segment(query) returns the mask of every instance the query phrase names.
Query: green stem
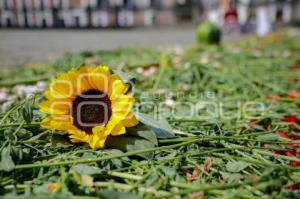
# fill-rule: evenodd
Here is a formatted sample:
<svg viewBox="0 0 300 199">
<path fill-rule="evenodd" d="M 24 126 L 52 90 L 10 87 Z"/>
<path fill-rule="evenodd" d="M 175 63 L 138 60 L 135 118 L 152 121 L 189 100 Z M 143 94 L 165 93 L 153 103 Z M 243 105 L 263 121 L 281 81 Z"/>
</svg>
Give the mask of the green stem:
<svg viewBox="0 0 300 199">
<path fill-rule="evenodd" d="M 177 183 L 179 182 L 174 183 L 173 186 L 184 187 L 184 188 L 188 188 L 187 190 L 179 191 L 180 192 L 171 193 L 171 195 L 169 195 L 169 197 L 173 195 L 185 195 L 194 192 L 204 191 L 215 190 L 227 189 L 234 188 L 244 185 L 250 184 L 253 183 L 252 180 L 251 182 L 235 183 L 226 184 L 208 185 L 203 185 L 205 184 L 199 185 L 187 185 L 189 184 L 184 185 L 181 183 Z"/>
<path fill-rule="evenodd" d="M 0 125 L 0 128 L 14 127 L 19 126 L 22 124 L 20 123 L 12 123 L 8 124 L 4 124 Z M 40 122 L 32 122 L 29 124 L 24 124 L 23 126 L 29 127 L 34 126 L 39 126 L 40 124 Z"/>
<path fill-rule="evenodd" d="M 277 165 L 269 163 L 270 162 L 264 162 L 260 160 L 257 160 L 253 158 L 249 159 L 251 158 L 240 157 L 232 155 L 216 154 L 216 153 L 212 155 L 219 157 L 219 158 L 230 159 L 228 160 L 233 159 L 241 160 L 243 161 L 255 164 L 259 164 L 265 166 L 274 167 L 283 168 L 291 170 L 299 171 L 300 169 L 300 167 L 292 167 L 287 165 L 277 164 Z"/>
<path fill-rule="evenodd" d="M 295 157 L 288 156 L 277 154 L 271 153 L 273 152 L 265 151 L 255 150 L 255 152 L 257 152 L 263 155 L 266 155 L 280 158 L 288 160 L 300 162 L 300 159 L 295 156 Z"/>
<path fill-rule="evenodd" d="M 0 125 L 2 125 L 6 118 L 14 111 L 18 108 L 19 108 L 20 105 L 24 103 L 23 101 L 21 104 L 20 102 L 20 104 L 15 106 L 8 111 L 7 112 L 3 117 L 0 122 Z M 16 125 L 19 126 L 19 125 L 20 124 Z"/>
<path fill-rule="evenodd" d="M 124 190 L 124 191 L 128 191 L 128 190 L 132 189 L 132 185 L 122 184 L 124 183 L 107 182 L 96 182 L 93 184 L 97 187 L 111 187 Z M 164 197 L 170 195 L 170 193 L 166 191 L 160 190 L 156 190 L 155 188 L 151 187 L 138 187 L 138 190 L 141 192 L 154 194 L 157 197 Z"/>
<path fill-rule="evenodd" d="M 19 84 L 27 84 L 34 83 L 38 81 L 47 80 L 51 78 L 53 76 L 48 74 L 46 75 L 38 75 L 30 78 L 26 77 L 28 78 L 23 78 L 12 80 L 6 80 L 0 81 L 0 86 L 6 87 L 9 86 L 13 86 Z"/>
<path fill-rule="evenodd" d="M 139 176 L 126 173 L 114 171 L 108 171 L 107 174 L 115 177 L 118 177 L 126 179 L 135 180 L 139 180 L 143 178 L 143 176 Z"/>
<path fill-rule="evenodd" d="M 243 137 L 249 136 L 262 135 L 267 133 L 265 132 L 261 132 L 263 133 L 244 134 L 243 135 L 229 136 L 216 136 L 210 137 L 212 136 L 203 137 L 201 138 L 205 141 L 216 140 L 228 140 L 232 139 L 244 141 L 249 141 L 266 143 L 275 144 L 297 144 L 300 142 L 298 141 L 275 141 L 261 140 L 245 138 Z M 192 136 L 194 137 L 182 137 L 170 139 L 163 139 L 159 140 L 159 143 L 170 143 L 186 141 L 188 140 L 195 139 L 196 136 Z M 197 137 L 199 137 L 198 135 Z"/>
<path fill-rule="evenodd" d="M 36 168 L 46 167 L 57 166 L 67 165 L 84 163 L 88 163 L 97 162 L 105 160 L 109 160 L 119 158 L 137 155 L 138 154 L 146 153 L 160 150 L 164 150 L 176 148 L 182 146 L 188 145 L 199 141 L 200 140 L 199 138 L 193 140 L 181 143 L 165 146 L 158 147 L 152 148 L 144 149 L 128 152 L 121 154 L 110 156 L 103 157 L 91 159 L 72 160 L 70 161 L 46 163 L 36 163 L 30 164 L 16 165 L 15 169 L 19 169 Z"/>
</svg>

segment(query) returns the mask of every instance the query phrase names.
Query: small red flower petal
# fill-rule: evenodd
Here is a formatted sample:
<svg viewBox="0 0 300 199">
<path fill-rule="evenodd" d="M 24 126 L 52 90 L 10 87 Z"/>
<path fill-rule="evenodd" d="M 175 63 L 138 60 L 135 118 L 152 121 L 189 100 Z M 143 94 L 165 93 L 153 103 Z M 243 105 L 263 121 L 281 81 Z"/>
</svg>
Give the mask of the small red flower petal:
<svg viewBox="0 0 300 199">
<path fill-rule="evenodd" d="M 297 184 L 289 185 L 287 188 L 291 190 L 296 190 L 300 188 L 300 183 L 295 183 Z"/>
<path fill-rule="evenodd" d="M 286 151 L 282 150 L 277 150 L 273 149 L 272 152 L 272 153 L 280 155 L 286 155 Z"/>
<path fill-rule="evenodd" d="M 295 77 L 289 77 L 288 79 L 288 83 L 293 83 L 298 79 Z"/>
<path fill-rule="evenodd" d="M 300 141 L 300 135 L 296 135 L 294 138 L 295 141 Z"/>
<path fill-rule="evenodd" d="M 290 139 L 288 135 L 288 133 L 287 135 L 284 131 L 280 131 L 280 130 L 276 132 L 281 138 Z"/>
<path fill-rule="evenodd" d="M 282 122 L 293 123 L 297 123 L 299 119 L 298 120 L 297 116 L 293 115 L 289 116 L 288 116 L 281 119 Z"/>
<path fill-rule="evenodd" d="M 250 122 L 249 120 L 248 125 L 250 129 L 254 128 L 254 126 L 258 124 L 258 120 L 256 119 L 250 119 Z"/>
<path fill-rule="evenodd" d="M 300 91 L 293 91 L 287 94 L 289 95 L 287 96 L 289 99 L 293 99 L 300 98 Z"/>
<path fill-rule="evenodd" d="M 55 192 L 57 190 L 58 186 L 58 184 L 56 183 L 49 183 L 47 186 L 48 190 L 52 192 Z"/>
<path fill-rule="evenodd" d="M 293 156 L 291 157 L 297 156 L 297 151 L 295 150 L 289 150 L 291 151 L 286 151 L 286 155 L 289 156 Z"/>
<path fill-rule="evenodd" d="M 295 167 L 299 167 L 300 166 L 300 162 L 295 161 L 291 160 L 290 162 L 290 166 Z"/>
<path fill-rule="evenodd" d="M 272 96 L 268 96 L 267 99 L 270 101 L 278 101 L 281 97 L 278 95 L 270 95 Z"/>
<path fill-rule="evenodd" d="M 291 68 L 294 70 L 300 69 L 300 60 L 297 60 L 296 62 L 291 65 Z"/>
</svg>

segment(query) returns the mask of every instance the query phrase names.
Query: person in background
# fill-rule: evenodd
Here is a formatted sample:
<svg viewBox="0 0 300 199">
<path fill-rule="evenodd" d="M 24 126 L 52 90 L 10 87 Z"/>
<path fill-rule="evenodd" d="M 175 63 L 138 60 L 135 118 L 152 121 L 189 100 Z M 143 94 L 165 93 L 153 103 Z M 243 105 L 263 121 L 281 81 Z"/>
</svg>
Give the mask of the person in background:
<svg viewBox="0 0 300 199">
<path fill-rule="evenodd" d="M 238 16 L 239 16 L 238 19 L 240 25 L 240 29 L 241 33 L 250 33 L 255 31 L 255 15 L 253 11 L 254 3 L 254 1 L 252 0 L 239 0 L 237 8 Z"/>
<path fill-rule="evenodd" d="M 271 20 L 269 13 L 270 9 L 269 10 L 270 1 L 266 0 L 261 0 L 259 1 L 257 0 L 256 15 L 256 34 L 260 36 L 264 36 L 268 34 L 272 29 L 272 25 Z"/>
<path fill-rule="evenodd" d="M 238 13 L 236 7 L 237 1 L 235 0 L 223 0 L 224 16 L 224 32 L 232 34 L 232 33 L 239 34 L 240 30 L 238 20 Z"/>
</svg>

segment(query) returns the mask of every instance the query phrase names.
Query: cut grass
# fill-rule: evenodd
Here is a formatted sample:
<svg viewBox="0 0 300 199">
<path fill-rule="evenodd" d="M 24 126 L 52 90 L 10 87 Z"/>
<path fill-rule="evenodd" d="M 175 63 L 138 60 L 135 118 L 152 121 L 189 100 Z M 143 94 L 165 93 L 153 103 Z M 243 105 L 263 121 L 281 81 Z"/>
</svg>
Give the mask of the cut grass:
<svg viewBox="0 0 300 199">
<path fill-rule="evenodd" d="M 13 69 L 0 76 L 0 86 L 6 89 L 6 93 L 11 96 L 16 96 L 15 86 L 19 84 L 28 84 L 33 85 L 38 81 L 47 81 L 60 72 L 84 65 L 88 60 L 110 66 L 116 70 L 120 68 L 134 77 L 135 93 L 137 103 L 150 103 L 135 110 L 166 118 L 174 129 L 176 138 L 168 139 L 160 139 L 158 147 L 125 152 L 114 149 L 109 149 L 94 151 L 83 145 L 71 145 L 65 138 L 63 132 L 48 131 L 40 128 L 39 123 L 44 116 L 38 110 L 38 101 L 30 108 L 22 96 L 17 96 L 10 109 L 0 114 L 0 147 L 1 151 L 0 172 L 0 193 L 7 198 L 27 198 L 41 197 L 92 198 L 100 197 L 105 198 L 196 198 L 204 196 L 206 198 L 290 198 L 300 197 L 298 192 L 286 188 L 300 182 L 300 167 L 290 167 L 290 161 L 299 161 L 299 156 L 292 157 L 272 153 L 273 150 L 283 150 L 289 148 L 289 144 L 299 142 L 280 139 L 276 134 L 277 130 L 286 131 L 291 137 L 299 134 L 299 124 L 290 129 L 290 124 L 280 121 L 284 116 L 291 115 L 300 116 L 300 98 L 290 99 L 288 93 L 300 90 L 300 70 L 291 69 L 292 64 L 299 63 L 300 45 L 297 39 L 277 34 L 263 38 L 252 37 L 237 43 L 228 44 L 221 46 L 195 46 L 188 48 L 177 48 L 160 51 L 148 49 L 123 49 L 107 52 L 83 52 L 79 54 L 69 54 L 46 66 L 27 68 Z M 26 123 L 21 113 L 25 110 L 33 111 L 33 117 L 30 123 Z M 136 155 L 153 151 L 153 158 L 144 159 Z M 268 100 L 268 96 L 279 95 L 280 99 L 273 101 Z M 252 117 L 259 121 L 253 127 L 249 122 Z M 152 67 L 156 72 L 149 76 L 146 71 Z M 58 188 L 54 191 L 48 187 L 54 183 Z M 175 103 L 175 108 L 171 105 L 166 104 L 166 99 Z M 196 108 L 191 115 L 191 107 Z M 263 108 L 251 105 L 260 104 Z M 38 93 L 37 100 L 43 95 Z"/>
</svg>

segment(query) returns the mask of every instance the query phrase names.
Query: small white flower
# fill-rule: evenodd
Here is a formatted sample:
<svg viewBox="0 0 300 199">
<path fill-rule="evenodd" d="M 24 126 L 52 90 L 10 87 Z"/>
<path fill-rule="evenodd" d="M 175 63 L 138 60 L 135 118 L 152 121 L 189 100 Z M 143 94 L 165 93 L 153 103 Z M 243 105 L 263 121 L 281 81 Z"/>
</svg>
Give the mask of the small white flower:
<svg viewBox="0 0 300 199">
<path fill-rule="evenodd" d="M 37 81 L 36 87 L 37 85 L 37 90 L 40 92 L 42 92 L 46 89 L 47 85 L 45 82 L 41 81 L 39 81 L 38 83 Z"/>
<path fill-rule="evenodd" d="M 144 72 L 144 68 L 142 67 L 138 67 L 137 69 L 136 67 L 136 72 L 140 74 Z"/>
<path fill-rule="evenodd" d="M 5 101 L 7 99 L 7 95 L 4 89 L 1 89 L 0 92 L 0 101 Z"/>
<path fill-rule="evenodd" d="M 154 91 L 156 95 L 157 94 L 165 94 L 167 91 L 167 89 L 163 88 L 158 88 Z"/>
<path fill-rule="evenodd" d="M 290 57 L 291 54 L 290 51 L 286 50 L 282 52 L 282 57 L 286 58 Z"/>
<path fill-rule="evenodd" d="M 44 91 L 46 87 L 46 83 L 41 81 L 40 82 L 36 82 L 38 83 L 34 85 L 18 85 L 14 87 L 14 89 L 17 95 L 20 96 L 25 96 L 27 97 L 32 95 L 36 93 L 39 93 Z"/>
<path fill-rule="evenodd" d="M 188 91 L 190 88 L 190 86 L 186 84 L 182 84 L 184 85 L 181 85 L 181 90 L 184 91 Z"/>
<path fill-rule="evenodd" d="M 157 68 L 154 66 L 149 67 L 147 70 L 145 70 L 143 74 L 145 74 L 143 75 L 148 77 L 151 76 L 156 72 Z"/>
<path fill-rule="evenodd" d="M 200 62 L 202 64 L 208 64 L 211 60 L 211 55 L 208 53 L 204 53 L 201 55 Z"/>
<path fill-rule="evenodd" d="M 166 99 L 165 102 L 166 105 L 170 107 L 174 107 L 175 105 L 175 101 L 172 99 Z"/>
<path fill-rule="evenodd" d="M 16 97 L 12 96 L 10 97 L 9 97 L 8 101 L 4 102 L 1 107 L 0 110 L 0 112 L 5 112 L 12 106 L 15 101 Z"/>
<path fill-rule="evenodd" d="M 220 68 L 221 66 L 222 65 L 218 62 L 213 62 L 212 65 L 214 68 Z"/>
</svg>

